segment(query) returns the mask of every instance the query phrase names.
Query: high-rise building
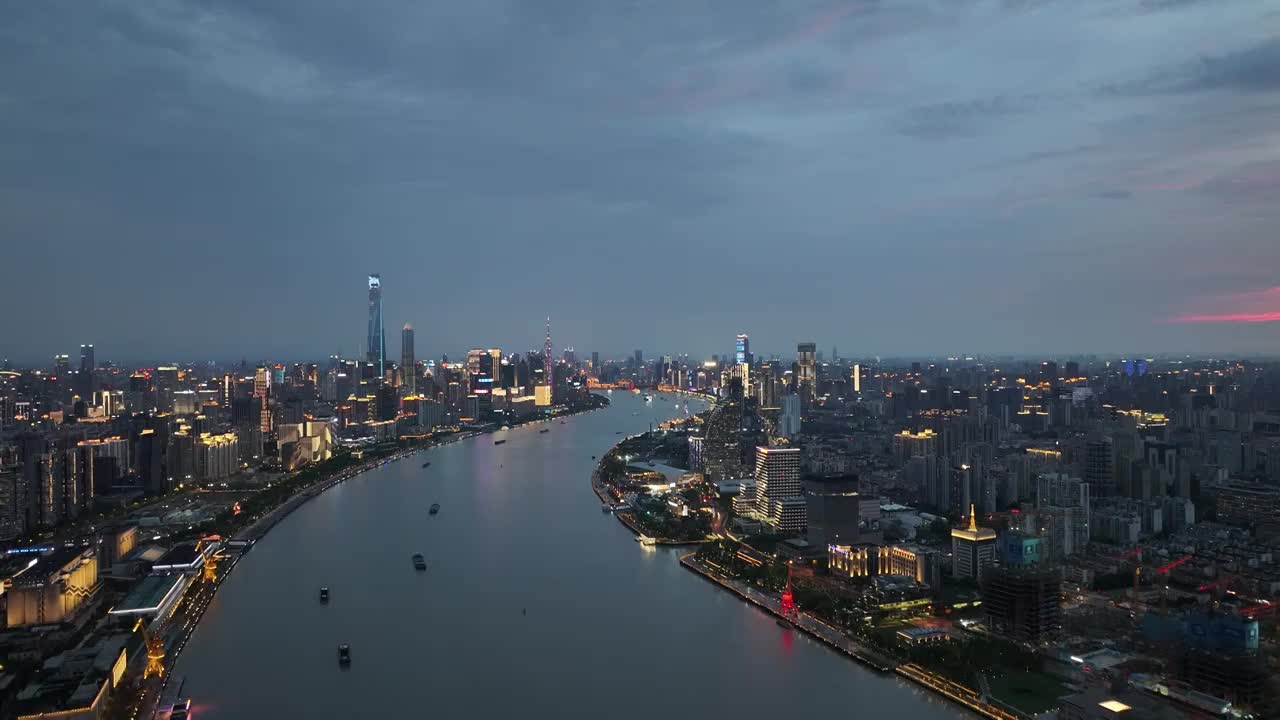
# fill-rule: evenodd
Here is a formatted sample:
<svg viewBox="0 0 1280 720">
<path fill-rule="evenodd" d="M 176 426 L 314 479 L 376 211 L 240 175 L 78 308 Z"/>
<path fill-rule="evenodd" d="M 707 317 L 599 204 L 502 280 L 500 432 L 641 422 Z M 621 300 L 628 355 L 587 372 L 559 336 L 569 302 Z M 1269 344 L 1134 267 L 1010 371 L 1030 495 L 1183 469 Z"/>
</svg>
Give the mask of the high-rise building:
<svg viewBox="0 0 1280 720">
<path fill-rule="evenodd" d="M 96 368 L 96 364 L 93 344 L 82 344 L 80 348 L 80 371 L 90 373 Z"/>
<path fill-rule="evenodd" d="M 272 415 L 269 402 L 271 379 L 268 368 L 263 365 L 256 368 L 254 377 L 253 394 L 257 412 L 258 424 L 260 430 L 264 436 L 268 435 L 272 428 Z"/>
<path fill-rule="evenodd" d="M 416 394 L 416 374 L 414 339 L 414 330 L 411 324 L 406 323 L 402 331 L 401 362 L 404 389 L 407 396 Z"/>
<path fill-rule="evenodd" d="M 955 528 L 951 530 L 953 554 L 953 577 L 960 578 L 978 579 L 985 568 L 995 561 L 997 533 L 993 530 L 976 525 L 976 508 L 971 504 L 968 528 Z"/>
<path fill-rule="evenodd" d="M 749 346 L 749 335 L 745 334 L 739 334 L 736 338 L 736 345 L 735 362 L 740 365 L 744 363 L 751 363 L 751 354 Z"/>
<path fill-rule="evenodd" d="M 834 544 L 849 545 L 883 542 L 883 535 L 880 526 L 880 505 L 878 496 L 863 495 L 859 493 L 859 480 L 855 474 L 835 477 L 808 477 L 803 480 L 803 493 L 806 503 L 807 541 L 814 547 L 823 547 Z"/>
<path fill-rule="evenodd" d="M 594 351 L 591 354 L 591 371 L 598 377 L 600 370 L 599 353 Z"/>
<path fill-rule="evenodd" d="M 797 391 L 801 398 L 802 405 L 807 409 L 814 400 L 816 392 L 816 343 L 799 343 L 797 347 L 797 354 L 798 376 L 796 381 Z"/>
<path fill-rule="evenodd" d="M 804 531 L 806 526 L 806 514 L 800 475 L 801 449 L 793 447 L 774 447 L 756 447 L 755 474 L 757 494 L 756 513 L 763 518 L 780 533 L 799 533 Z"/>
<path fill-rule="evenodd" d="M 801 400 L 798 394 L 788 394 L 783 396 L 777 426 L 777 433 L 779 437 L 790 439 L 798 435 L 801 429 Z"/>
<path fill-rule="evenodd" d="M 1116 494 L 1114 475 L 1115 461 L 1112 438 L 1104 437 L 1088 441 L 1086 445 L 1085 468 L 1085 480 L 1089 486 L 1092 497 L 1107 497 Z"/>
<path fill-rule="evenodd" d="M 938 455 L 938 435 L 931 429 L 925 429 L 917 433 L 906 429 L 893 436 L 893 447 L 895 458 L 904 463 L 914 456 L 933 456 Z"/>
<path fill-rule="evenodd" d="M 856 394 L 861 393 L 861 386 L 862 370 L 860 364 L 853 364 L 851 372 L 851 383 L 852 391 Z"/>
<path fill-rule="evenodd" d="M 1028 568 L 992 567 L 982 572 L 981 585 L 985 623 L 990 632 L 1024 643 L 1038 644 L 1058 639 L 1062 629 L 1061 582 L 1058 570 L 1054 568 Z"/>
<path fill-rule="evenodd" d="M 368 312 L 367 361 L 374 366 L 379 377 L 385 373 L 385 364 L 386 348 L 383 318 L 382 296 L 380 274 L 375 273 L 368 276 L 368 295 L 369 301 Z"/>
<path fill-rule="evenodd" d="M 1046 555 L 1053 560 L 1059 560 L 1084 550 L 1092 537 L 1091 516 L 1091 485 L 1079 479 L 1058 473 L 1045 473 L 1036 478 L 1036 502 L 1041 537 L 1047 542 Z"/>
</svg>

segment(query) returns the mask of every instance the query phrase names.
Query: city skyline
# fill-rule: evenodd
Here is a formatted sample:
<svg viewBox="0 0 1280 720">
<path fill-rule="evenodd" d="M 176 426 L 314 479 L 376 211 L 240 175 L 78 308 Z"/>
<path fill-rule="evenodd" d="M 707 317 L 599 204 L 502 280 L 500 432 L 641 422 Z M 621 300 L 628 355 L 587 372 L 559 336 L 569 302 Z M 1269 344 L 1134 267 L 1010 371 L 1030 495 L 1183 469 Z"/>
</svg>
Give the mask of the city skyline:
<svg viewBox="0 0 1280 720">
<path fill-rule="evenodd" d="M 137 357 L 216 357 L 232 336 L 251 356 L 299 357 L 363 351 L 357 272 L 381 270 L 387 282 L 387 323 L 416 323 L 422 354 L 499 340 L 537 346 L 536 317 L 552 315 L 561 336 L 611 352 L 668 346 L 708 355 L 726 347 L 704 327 L 750 328 L 760 349 L 785 348 L 804 337 L 886 355 L 961 352 L 1275 352 L 1280 349 L 1275 187 L 1280 168 L 1271 149 L 1280 64 L 1274 18 L 1258 2 L 892 3 L 813 1 L 772 8 L 709 0 L 671 13 L 639 6 L 611 13 L 519 3 L 375 4 L 349 16 L 295 3 L 28 5 L 4 22 L 0 129 L 11 141 L 0 175 L 7 266 L 16 267 L 4 297 L 24 309 L 0 319 L 3 353 L 28 362 L 111 337 Z M 749 288 L 770 301 L 739 305 L 717 300 L 716 287 Z M 617 318 L 644 318 L 651 337 Z"/>
</svg>

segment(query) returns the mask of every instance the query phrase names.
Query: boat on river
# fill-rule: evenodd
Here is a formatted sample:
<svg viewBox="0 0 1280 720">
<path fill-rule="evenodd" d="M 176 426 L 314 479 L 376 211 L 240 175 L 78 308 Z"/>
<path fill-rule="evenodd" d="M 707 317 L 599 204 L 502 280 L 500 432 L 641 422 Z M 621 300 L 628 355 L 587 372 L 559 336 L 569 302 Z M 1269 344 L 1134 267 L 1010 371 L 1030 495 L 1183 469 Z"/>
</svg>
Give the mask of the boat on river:
<svg viewBox="0 0 1280 720">
<path fill-rule="evenodd" d="M 427 566 L 426 565 L 424 556 L 419 553 L 414 555 L 412 559 L 415 569 L 419 571 L 425 571 Z"/>
<path fill-rule="evenodd" d="M 440 507 L 439 503 L 433 503 L 429 509 L 429 514 L 434 515 L 438 514 Z"/>
</svg>

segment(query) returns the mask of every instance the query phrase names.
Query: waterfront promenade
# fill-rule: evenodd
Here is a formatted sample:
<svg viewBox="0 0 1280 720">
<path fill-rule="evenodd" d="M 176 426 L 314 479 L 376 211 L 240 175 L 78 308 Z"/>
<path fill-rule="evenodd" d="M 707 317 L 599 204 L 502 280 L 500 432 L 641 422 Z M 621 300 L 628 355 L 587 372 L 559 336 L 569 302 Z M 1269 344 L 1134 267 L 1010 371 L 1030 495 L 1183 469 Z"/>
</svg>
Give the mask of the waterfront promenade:
<svg viewBox="0 0 1280 720">
<path fill-rule="evenodd" d="M 798 697 L 816 714 L 839 715 L 856 706 L 865 720 L 906 714 L 916 720 L 957 720 L 964 711 L 889 674 L 855 671 L 843 657 L 776 626 L 773 619 L 726 592 L 694 579 L 672 548 L 641 548 L 584 486 L 599 459 L 620 439 L 670 417 L 670 405 L 615 391 L 612 407 L 559 422 L 509 430 L 498 436 L 475 437 L 432 450 L 427 470 L 419 460 L 388 463 L 316 496 L 278 523 L 238 562 L 195 630 L 176 666 L 201 720 L 271 720 L 282 717 L 417 717 L 427 707 L 433 716 L 596 718 L 604 710 L 616 720 L 651 720 L 654 715 L 770 717 L 795 713 Z M 645 703 L 617 703 L 619 689 L 637 678 L 664 691 Z M 718 671 L 689 684 L 688 657 L 714 657 Z M 353 660 L 345 670 L 336 663 L 335 646 L 349 643 Z M 429 570 L 418 573 L 409 560 L 423 553 Z M 330 603 L 317 602 L 320 586 L 331 588 Z M 442 506 L 438 516 L 427 513 L 433 502 Z"/>
</svg>

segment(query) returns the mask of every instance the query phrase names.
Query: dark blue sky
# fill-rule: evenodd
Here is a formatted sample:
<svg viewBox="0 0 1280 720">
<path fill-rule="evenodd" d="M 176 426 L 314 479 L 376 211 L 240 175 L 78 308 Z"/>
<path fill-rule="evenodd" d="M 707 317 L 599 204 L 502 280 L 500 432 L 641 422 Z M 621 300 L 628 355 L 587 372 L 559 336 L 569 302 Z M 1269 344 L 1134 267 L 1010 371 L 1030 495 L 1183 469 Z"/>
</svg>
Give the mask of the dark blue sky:
<svg viewBox="0 0 1280 720">
<path fill-rule="evenodd" d="M 606 352 L 721 352 L 744 330 L 761 352 L 791 352 L 800 339 L 850 355 L 977 352 L 1280 351 L 1280 5 L 1264 0 L 857 0 L 606 2 L 491 0 L 347 3 L 283 0 L 50 0 L 7 4 L 0 19 L 0 230 L 5 271 L 0 356 L 36 361 L 95 341 L 101 358 L 306 357 L 362 350 L 366 273 L 382 272 L 389 329 L 415 324 L 420 356 L 477 346 L 539 347 L 545 315 L 553 316 L 557 343 Z"/>
</svg>

